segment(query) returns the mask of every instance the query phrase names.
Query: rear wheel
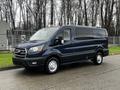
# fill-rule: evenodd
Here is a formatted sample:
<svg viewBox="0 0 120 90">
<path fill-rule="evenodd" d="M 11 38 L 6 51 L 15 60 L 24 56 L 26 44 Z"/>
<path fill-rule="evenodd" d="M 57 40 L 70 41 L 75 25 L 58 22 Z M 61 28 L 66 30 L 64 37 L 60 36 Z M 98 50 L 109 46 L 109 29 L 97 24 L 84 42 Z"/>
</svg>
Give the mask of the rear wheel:
<svg viewBox="0 0 120 90">
<path fill-rule="evenodd" d="M 101 52 L 98 52 L 93 60 L 92 60 L 95 65 L 101 65 L 103 62 L 103 56 Z"/>
<path fill-rule="evenodd" d="M 45 69 L 46 73 L 52 74 L 57 72 L 59 68 L 59 60 L 57 58 L 53 57 L 51 58 L 49 58 L 45 66 Z"/>
</svg>

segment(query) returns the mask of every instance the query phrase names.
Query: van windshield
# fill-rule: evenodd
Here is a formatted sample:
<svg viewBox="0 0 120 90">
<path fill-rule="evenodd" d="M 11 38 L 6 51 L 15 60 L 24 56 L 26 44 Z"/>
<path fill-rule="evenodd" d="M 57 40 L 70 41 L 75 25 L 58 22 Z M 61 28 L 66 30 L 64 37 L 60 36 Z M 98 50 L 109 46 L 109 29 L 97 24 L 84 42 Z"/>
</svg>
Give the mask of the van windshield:
<svg viewBox="0 0 120 90">
<path fill-rule="evenodd" d="M 53 27 L 51 28 L 45 28 L 41 29 L 34 34 L 30 39 L 30 41 L 38 40 L 42 41 L 46 41 L 50 39 L 55 33 L 58 29 L 58 27 Z"/>
</svg>

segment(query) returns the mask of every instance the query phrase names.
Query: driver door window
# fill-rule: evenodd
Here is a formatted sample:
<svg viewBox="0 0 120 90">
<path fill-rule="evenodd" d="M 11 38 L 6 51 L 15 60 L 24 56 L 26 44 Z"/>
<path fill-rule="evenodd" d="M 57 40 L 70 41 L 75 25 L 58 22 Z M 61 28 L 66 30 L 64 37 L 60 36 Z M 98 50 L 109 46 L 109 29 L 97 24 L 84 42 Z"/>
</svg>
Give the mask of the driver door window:
<svg viewBox="0 0 120 90">
<path fill-rule="evenodd" d="M 71 38 L 70 34 L 71 36 L 70 31 L 70 29 L 66 29 L 64 30 L 60 33 L 57 35 L 56 39 L 58 39 L 58 37 L 63 37 L 64 44 L 65 43 L 70 42 Z"/>
</svg>

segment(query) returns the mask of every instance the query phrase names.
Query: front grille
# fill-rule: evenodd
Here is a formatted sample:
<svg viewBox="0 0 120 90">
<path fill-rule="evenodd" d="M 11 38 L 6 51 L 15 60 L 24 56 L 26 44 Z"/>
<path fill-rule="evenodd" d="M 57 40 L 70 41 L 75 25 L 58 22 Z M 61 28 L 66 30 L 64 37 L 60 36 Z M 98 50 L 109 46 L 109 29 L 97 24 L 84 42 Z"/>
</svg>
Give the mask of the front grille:
<svg viewBox="0 0 120 90">
<path fill-rule="evenodd" d="M 15 57 L 21 58 L 25 58 L 26 56 L 26 49 L 16 48 L 14 53 L 15 55 Z"/>
</svg>

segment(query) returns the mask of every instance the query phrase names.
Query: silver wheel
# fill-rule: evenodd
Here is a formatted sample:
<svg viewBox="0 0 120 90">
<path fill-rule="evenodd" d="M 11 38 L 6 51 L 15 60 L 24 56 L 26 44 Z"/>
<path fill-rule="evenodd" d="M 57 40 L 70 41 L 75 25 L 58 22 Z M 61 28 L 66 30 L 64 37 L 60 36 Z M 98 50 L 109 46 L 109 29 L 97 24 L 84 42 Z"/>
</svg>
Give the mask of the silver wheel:
<svg viewBox="0 0 120 90">
<path fill-rule="evenodd" d="M 100 53 L 97 53 L 94 59 L 92 59 L 93 63 L 96 65 L 101 65 L 103 61 L 103 57 L 102 53 L 98 52 Z"/>
<path fill-rule="evenodd" d="M 101 55 L 97 55 L 97 63 L 100 64 L 102 62 L 103 58 Z"/>
<path fill-rule="evenodd" d="M 48 65 L 48 68 L 51 73 L 57 72 L 56 71 L 58 67 L 58 65 L 56 61 L 56 60 L 51 60 Z"/>
</svg>

